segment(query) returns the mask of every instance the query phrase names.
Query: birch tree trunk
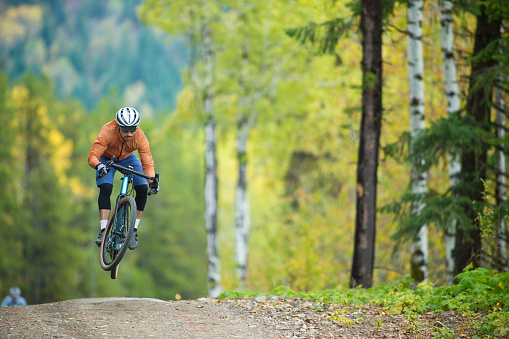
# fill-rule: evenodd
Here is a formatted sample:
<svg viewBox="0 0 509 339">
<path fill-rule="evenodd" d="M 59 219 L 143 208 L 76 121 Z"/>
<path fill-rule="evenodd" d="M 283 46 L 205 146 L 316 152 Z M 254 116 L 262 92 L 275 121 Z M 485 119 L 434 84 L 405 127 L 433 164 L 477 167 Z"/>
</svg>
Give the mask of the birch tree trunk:
<svg viewBox="0 0 509 339">
<path fill-rule="evenodd" d="M 205 127 L 205 166 L 206 166 L 204 195 L 205 199 L 205 224 L 207 236 L 208 276 L 208 295 L 211 297 L 217 297 L 221 292 L 220 262 L 217 250 L 217 225 L 218 191 L 217 160 L 216 147 L 215 120 L 213 109 L 213 100 L 214 96 L 213 85 L 213 51 L 210 27 L 210 23 L 206 19 L 201 28 L 201 32 L 203 40 L 203 57 L 205 69 L 204 90 L 203 89 L 204 100 L 203 105 L 207 119 Z"/>
<path fill-rule="evenodd" d="M 372 284 L 374 261 L 376 230 L 377 170 L 378 166 L 382 115 L 382 11 L 381 0 L 361 0 L 361 15 L 362 47 L 363 51 L 362 62 L 363 79 L 362 84 L 362 113 L 357 170 L 357 179 L 356 220 L 353 258 L 350 282 L 350 287 L 355 287 L 361 285 L 365 288 L 370 288 Z"/>
<path fill-rule="evenodd" d="M 237 276 L 241 289 L 246 289 L 248 247 L 248 240 L 250 229 L 250 210 L 249 199 L 247 189 L 247 142 L 251 127 L 249 123 L 249 112 L 254 108 L 250 105 L 249 94 L 249 90 L 246 84 L 246 79 L 241 75 L 239 82 L 241 94 L 239 102 L 239 112 L 237 120 L 237 140 L 236 144 L 237 150 L 238 174 L 238 178 L 236 190 L 235 212 L 236 232 L 236 243 L 235 243 L 237 267 Z M 242 61 L 244 64 L 248 64 L 248 47 L 243 46 Z"/>
<path fill-rule="evenodd" d="M 207 288 L 209 297 L 217 297 L 221 292 L 221 271 L 217 240 L 218 224 L 217 220 L 218 202 L 218 185 L 216 143 L 216 123 L 217 113 L 214 106 L 216 80 L 214 76 L 218 68 L 216 61 L 221 52 L 215 48 L 220 38 L 212 35 L 212 27 L 217 27 L 221 25 L 223 10 L 219 3 L 213 1 L 199 0 L 189 0 L 155 1 L 146 1 L 138 10 L 138 14 L 146 20 L 174 36 L 187 35 L 190 53 L 189 64 L 190 85 L 192 89 L 194 102 L 196 106 L 196 114 L 197 120 L 204 124 L 204 157 L 205 162 L 204 195 L 204 217 L 207 240 L 206 254 L 208 261 Z M 214 42 L 213 38 L 219 39 Z"/>
<path fill-rule="evenodd" d="M 447 111 L 449 116 L 459 113 L 460 107 L 460 103 L 459 92 L 456 73 L 456 66 L 454 56 L 454 39 L 452 21 L 453 4 L 452 0 L 441 0 L 441 37 L 443 60 L 443 66 L 445 90 L 447 101 Z M 453 253 L 455 246 L 456 220 L 452 220 L 446 227 L 445 238 L 446 276 L 446 280 L 449 285 L 453 283 L 454 277 L 454 264 Z M 455 186 L 458 182 L 458 177 L 461 170 L 461 166 L 459 154 L 449 154 L 449 180 L 450 186 Z"/>
<path fill-rule="evenodd" d="M 276 94 L 276 90 L 280 77 L 280 59 L 275 60 L 271 50 L 275 47 L 279 48 L 279 44 L 270 37 L 271 28 L 267 6 L 258 7 L 247 1 L 237 2 L 239 23 L 236 24 L 244 31 L 240 52 L 241 69 L 238 80 L 240 97 L 239 102 L 239 110 L 237 114 L 237 143 L 238 178 L 236 190 L 235 214 L 236 230 L 236 245 L 237 276 L 241 290 L 246 288 L 249 246 L 248 242 L 251 224 L 250 205 L 248 190 L 247 167 L 247 144 L 250 134 L 256 123 L 259 114 L 257 106 L 262 98 L 273 100 Z M 257 12 L 266 10 L 267 18 L 262 25 L 252 25 L 252 16 L 263 15 Z M 263 57 L 258 60 L 251 58 L 251 48 L 260 44 Z M 253 38 L 245 39 L 245 34 L 250 34 Z"/>
<path fill-rule="evenodd" d="M 256 123 L 258 116 L 256 104 L 261 98 L 265 96 L 270 98 L 274 96 L 276 84 L 279 82 L 278 69 L 276 66 L 273 70 L 273 75 L 270 83 L 260 88 L 248 88 L 242 76 L 239 82 L 243 95 L 240 100 L 240 113 L 237 119 L 237 141 L 238 179 L 236 191 L 236 247 L 237 273 L 241 289 L 246 289 L 248 247 L 248 239 L 250 231 L 250 205 L 248 192 L 247 167 L 247 142 L 249 138 L 250 132 Z M 265 69 L 263 63 L 260 67 L 260 75 L 264 75 Z M 245 57 L 244 62 L 247 63 L 247 48 L 245 48 Z"/>
<path fill-rule="evenodd" d="M 250 230 L 250 207 L 247 189 L 247 141 L 251 127 L 244 118 L 238 122 L 237 143 L 238 177 L 236 192 L 236 246 L 237 272 L 241 290 L 246 288 L 248 244 L 248 238 Z"/>
<path fill-rule="evenodd" d="M 506 176 L 505 155 L 503 149 L 498 149 L 495 154 L 496 158 L 497 182 L 497 200 L 499 206 L 506 200 Z M 508 262 L 507 258 L 506 237 L 506 227 L 505 218 L 501 216 L 499 223 L 499 232 L 497 239 L 497 246 L 496 261 L 500 268 L 500 270 L 507 270 L 507 266 Z M 496 131 L 497 139 L 502 140 L 504 139 L 505 129 L 505 117 L 504 112 L 505 106 L 504 97 L 504 93 L 502 89 L 498 87 L 495 88 L 496 114 Z M 499 83 L 502 84 L 507 77 L 499 74 Z"/>
<path fill-rule="evenodd" d="M 408 6 L 408 61 L 409 71 L 410 129 L 412 140 L 415 140 L 418 134 L 425 129 L 424 112 L 424 87 L 423 78 L 424 74 L 422 40 L 422 10 L 423 2 L 419 0 L 410 0 Z M 411 276 L 418 283 L 423 282 L 427 282 L 428 274 L 427 263 L 428 265 L 428 252 L 427 225 L 422 225 L 413 240 L 411 248 Z M 412 193 L 421 199 L 426 192 L 427 178 L 426 173 L 421 170 L 419 165 L 412 165 L 411 172 L 411 189 Z M 417 200 L 412 205 L 412 209 L 411 213 L 416 216 L 420 215 L 424 207 L 424 202 Z"/>
</svg>

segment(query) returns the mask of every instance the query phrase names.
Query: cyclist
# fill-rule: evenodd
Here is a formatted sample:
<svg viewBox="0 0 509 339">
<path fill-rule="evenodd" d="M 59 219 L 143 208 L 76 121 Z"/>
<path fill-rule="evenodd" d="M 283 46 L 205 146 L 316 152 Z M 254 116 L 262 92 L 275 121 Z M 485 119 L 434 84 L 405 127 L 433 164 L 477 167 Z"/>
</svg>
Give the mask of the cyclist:
<svg viewBox="0 0 509 339">
<path fill-rule="evenodd" d="M 95 243 L 100 247 L 104 231 L 107 225 L 111 207 L 110 197 L 113 189 L 113 180 L 116 170 L 112 168 L 107 168 L 105 164 L 114 156 L 117 163 L 125 167 L 132 166 L 135 171 L 142 172 L 150 176 L 155 176 L 154 164 L 147 138 L 139 126 L 140 114 L 136 109 L 129 107 L 123 107 L 116 114 L 116 119 L 105 124 L 101 129 L 91 148 L 88 159 L 89 165 L 96 170 L 96 183 L 99 189 L 98 205 L 99 207 L 100 233 Z M 129 249 L 134 250 L 138 245 L 138 226 L 147 201 L 147 195 L 153 195 L 158 193 L 159 189 L 158 183 L 135 175 L 133 179 L 133 187 L 136 193 L 135 201 L 137 206 L 136 222 L 134 228 L 134 235 L 128 245 Z M 140 159 L 132 152 L 138 150 Z"/>
<path fill-rule="evenodd" d="M 21 291 L 19 287 L 15 286 L 14 286 L 10 288 L 10 295 L 6 296 L 3 300 L 1 304 L 2 307 L 7 306 L 22 306 L 27 305 L 25 298 L 21 296 Z"/>
</svg>

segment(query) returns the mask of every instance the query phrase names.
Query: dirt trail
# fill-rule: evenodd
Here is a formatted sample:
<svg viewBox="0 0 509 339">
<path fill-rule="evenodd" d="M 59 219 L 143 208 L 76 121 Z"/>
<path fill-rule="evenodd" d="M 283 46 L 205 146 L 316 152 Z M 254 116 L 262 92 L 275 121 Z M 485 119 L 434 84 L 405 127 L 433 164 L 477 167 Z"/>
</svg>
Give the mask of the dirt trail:
<svg viewBox="0 0 509 339">
<path fill-rule="evenodd" d="M 0 338 L 144 338 L 148 337 L 163 338 L 355 338 L 432 338 L 432 332 L 438 328 L 454 331 L 463 338 L 470 338 L 473 334 L 469 324 L 458 315 L 451 313 L 432 314 L 424 315 L 411 323 L 402 316 L 391 316 L 382 309 L 375 307 L 352 308 L 314 303 L 297 299 L 286 299 L 275 297 L 258 297 L 235 300 L 222 300 L 207 298 L 190 301 L 164 301 L 156 299 L 136 298 L 112 298 L 78 299 L 46 304 L 0 308 Z"/>
<path fill-rule="evenodd" d="M 0 338 L 8 337 L 17 338 L 27 337 L 32 338 L 59 338 L 112 337 L 137 338 L 152 337 L 183 338 L 233 338 L 239 336 L 247 338 L 253 338 L 270 337 L 270 332 L 259 326 L 252 326 L 244 320 L 249 316 L 231 306 L 229 302 L 216 302 L 212 300 L 168 302 L 155 299 L 123 298 L 103 298 L 99 299 L 79 299 L 47 304 L 36 305 L 21 307 L 5 307 L 0 310 Z"/>
</svg>

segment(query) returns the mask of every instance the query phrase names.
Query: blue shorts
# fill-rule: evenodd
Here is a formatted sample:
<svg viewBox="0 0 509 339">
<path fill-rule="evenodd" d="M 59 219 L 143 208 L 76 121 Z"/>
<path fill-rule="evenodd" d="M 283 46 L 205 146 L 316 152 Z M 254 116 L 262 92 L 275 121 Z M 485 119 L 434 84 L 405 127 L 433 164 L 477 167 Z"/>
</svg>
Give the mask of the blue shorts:
<svg viewBox="0 0 509 339">
<path fill-rule="evenodd" d="M 115 161 L 115 163 L 121 166 L 125 167 L 132 166 L 134 171 L 137 171 L 143 173 L 142 165 L 141 162 L 133 152 L 131 155 L 119 161 Z M 102 178 L 98 179 L 98 173 L 96 170 L 96 185 L 98 186 L 102 184 L 107 183 L 113 185 L 113 181 L 115 173 L 116 173 L 116 169 L 110 166 L 110 170 L 107 175 Z M 148 181 L 145 178 L 134 175 L 133 178 L 133 186 L 144 185 L 148 185 Z M 101 163 L 105 164 L 111 159 L 102 156 L 100 158 Z"/>
</svg>

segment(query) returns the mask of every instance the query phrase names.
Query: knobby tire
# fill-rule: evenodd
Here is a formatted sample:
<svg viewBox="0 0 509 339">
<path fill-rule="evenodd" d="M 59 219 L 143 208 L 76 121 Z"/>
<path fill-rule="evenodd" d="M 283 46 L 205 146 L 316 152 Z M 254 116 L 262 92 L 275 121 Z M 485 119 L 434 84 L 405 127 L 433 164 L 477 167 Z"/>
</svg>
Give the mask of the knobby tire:
<svg viewBox="0 0 509 339">
<path fill-rule="evenodd" d="M 116 268 L 122 259 L 127 249 L 129 243 L 133 235 L 133 230 L 135 225 L 137 208 L 134 199 L 130 196 L 125 196 L 120 200 L 116 209 L 112 215 L 105 230 L 102 243 L 101 242 L 100 258 L 101 266 L 104 270 L 109 271 Z"/>
</svg>

